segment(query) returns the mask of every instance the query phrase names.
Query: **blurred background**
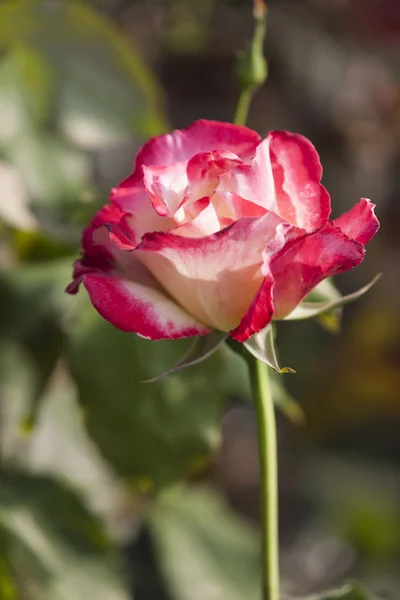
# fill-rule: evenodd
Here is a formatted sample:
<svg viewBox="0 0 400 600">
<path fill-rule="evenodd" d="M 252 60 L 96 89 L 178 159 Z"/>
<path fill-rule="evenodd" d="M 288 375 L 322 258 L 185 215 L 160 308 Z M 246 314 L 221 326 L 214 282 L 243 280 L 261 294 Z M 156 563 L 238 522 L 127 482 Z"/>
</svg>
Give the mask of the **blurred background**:
<svg viewBox="0 0 400 600">
<path fill-rule="evenodd" d="M 149 137 L 200 118 L 232 120 L 238 95 L 233 72 L 238 53 L 250 40 L 253 28 L 251 0 L 0 0 L 0 600 L 238 600 L 258 598 L 258 485 L 255 425 L 244 364 L 226 348 L 199 366 L 154 385 L 136 383 L 164 371 L 183 353 L 187 342 L 150 342 L 116 330 L 97 315 L 83 292 L 75 297 L 65 295 L 83 227 L 107 199 L 110 188 L 129 174 L 137 148 Z M 269 129 L 287 129 L 307 135 L 318 149 L 324 169 L 324 182 L 332 196 L 335 217 L 365 196 L 374 200 L 382 226 L 360 267 L 335 282 L 342 293 L 352 292 L 383 271 L 383 277 L 363 299 L 345 308 L 340 332 L 333 320 L 278 324 L 278 346 L 282 361 L 298 371 L 274 382 L 279 425 L 281 566 L 284 589 L 289 594 L 307 595 L 356 576 L 383 598 L 398 599 L 400 587 L 400 174 L 400 4 L 391 0 L 270 0 L 266 48 L 270 78 L 253 100 L 248 124 L 264 136 Z"/>
</svg>

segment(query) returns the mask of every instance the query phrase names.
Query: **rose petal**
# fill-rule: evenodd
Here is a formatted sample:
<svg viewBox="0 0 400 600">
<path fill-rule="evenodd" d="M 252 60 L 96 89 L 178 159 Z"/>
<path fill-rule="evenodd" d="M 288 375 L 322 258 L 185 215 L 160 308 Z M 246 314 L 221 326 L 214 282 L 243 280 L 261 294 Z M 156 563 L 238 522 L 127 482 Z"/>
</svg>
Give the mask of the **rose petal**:
<svg viewBox="0 0 400 600">
<path fill-rule="evenodd" d="M 152 208 L 149 196 L 143 185 L 143 177 L 141 172 L 141 177 L 136 181 L 133 174 L 130 175 L 122 181 L 114 188 L 112 188 L 109 199 L 111 203 L 117 206 L 124 211 L 131 212 L 135 212 L 138 210 L 143 210 L 145 206 L 148 210 Z"/>
<path fill-rule="evenodd" d="M 123 251 L 127 250 L 131 251 L 135 249 L 136 245 L 134 241 L 116 224 L 112 223 L 106 223 L 105 227 L 109 234 L 110 240 L 115 247 Z"/>
<path fill-rule="evenodd" d="M 269 148 L 275 187 L 277 212 L 283 218 L 293 224 L 308 231 L 314 230 L 321 226 L 329 217 L 331 210 L 330 197 L 326 189 L 321 185 L 322 169 L 318 154 L 311 142 L 303 136 L 283 131 L 269 133 L 270 144 Z"/>
<path fill-rule="evenodd" d="M 117 245 L 110 235 L 110 231 L 117 231 L 120 242 L 118 249 L 123 249 L 124 242 L 129 245 L 130 250 L 136 246 L 135 236 L 127 221 L 127 215 L 114 205 L 105 205 L 102 209 L 95 214 L 89 227 L 84 230 L 82 240 L 83 256 L 74 263 L 73 276 L 73 280 L 66 288 L 66 293 L 76 294 L 85 274 L 95 272 L 107 272 L 113 269 L 118 257 Z"/>
<path fill-rule="evenodd" d="M 187 164 L 187 173 L 190 189 L 190 201 L 206 196 L 211 196 L 219 184 L 220 176 L 231 169 L 243 163 L 242 160 L 235 154 L 231 152 L 215 150 L 211 152 L 203 152 L 195 155 Z"/>
<path fill-rule="evenodd" d="M 179 228 L 178 235 L 184 235 L 188 231 L 188 237 L 199 237 L 217 232 L 221 227 L 219 217 L 224 217 L 226 214 L 219 214 L 220 203 L 215 203 L 213 195 L 212 207 L 209 200 L 219 183 L 219 176 L 242 162 L 236 155 L 230 152 L 215 151 L 196 154 L 187 164 L 186 172 L 188 184 L 182 195 L 183 199 L 178 209 L 173 216 L 176 223 L 182 225 L 196 218 L 196 223 Z M 248 211 L 250 216 L 257 216 L 266 211 Z M 207 200 L 202 213 L 198 210 L 201 203 Z M 196 206 L 195 210 L 191 209 L 194 204 Z"/>
<path fill-rule="evenodd" d="M 213 121 L 202 120 L 194 123 L 185 130 L 179 130 L 154 138 L 144 145 L 137 155 L 134 173 L 112 190 L 110 201 L 121 209 L 134 214 L 137 222 L 136 228 L 141 236 L 146 231 L 163 231 L 174 227 L 174 223 L 162 223 L 161 217 L 172 214 L 184 199 L 185 183 L 182 173 L 178 173 L 175 163 L 185 164 L 197 154 L 208 152 L 219 151 L 232 161 L 233 154 L 236 161 L 242 159 L 248 160 L 253 156 L 260 138 L 257 133 L 245 127 Z M 200 190 L 192 197 L 192 201 L 206 195 Z M 146 190 L 143 180 L 143 169 L 148 167 L 146 178 Z M 163 168 L 167 165 L 173 165 L 173 171 Z M 171 175 L 173 190 L 170 188 Z M 215 160 L 216 167 L 219 159 Z"/>
<path fill-rule="evenodd" d="M 155 340 L 170 338 L 175 339 L 207 334 L 210 330 L 204 325 L 193 318 L 174 302 L 162 293 L 154 281 L 154 287 L 149 286 L 148 281 L 144 284 L 108 274 L 90 274 L 84 276 L 84 284 L 88 292 L 93 305 L 102 317 L 123 331 L 136 333 L 141 336 Z"/>
<path fill-rule="evenodd" d="M 273 295 L 274 280 L 270 277 L 264 279 L 253 301 L 245 315 L 237 327 L 230 332 L 231 337 L 240 342 L 244 342 L 254 334 L 259 332 L 271 322 L 274 311 Z"/>
<path fill-rule="evenodd" d="M 342 215 L 337 219 L 333 221 L 334 225 L 338 227 L 343 233 L 355 241 L 365 245 L 371 240 L 379 228 L 379 222 L 374 213 L 375 205 L 371 203 L 368 199 L 362 198 L 359 203 L 346 213 Z"/>
<path fill-rule="evenodd" d="M 142 243 L 135 252 L 173 298 L 200 321 L 213 328 L 227 331 L 236 327 L 247 310 L 262 281 L 260 269 L 262 262 L 262 252 L 268 242 L 273 239 L 281 219 L 273 213 L 268 213 L 259 218 L 247 218 L 239 220 L 231 226 L 211 236 L 198 239 L 183 238 L 172 233 L 159 233 L 145 235 Z"/>
<path fill-rule="evenodd" d="M 330 212 L 330 198 L 328 193 L 320 183 L 322 173 L 322 169 L 317 152 L 311 143 L 302 136 L 285 132 L 272 132 L 257 147 L 255 156 L 250 165 L 240 165 L 222 176 L 218 191 L 228 191 L 233 192 L 250 201 L 269 210 L 273 210 L 285 220 L 307 231 L 312 231 L 318 228 L 328 219 Z"/>
<path fill-rule="evenodd" d="M 268 136 L 257 147 L 254 158 L 252 160 L 250 165 L 244 164 L 232 169 L 221 177 L 220 183 L 217 192 L 232 192 L 255 204 L 267 210 L 276 210 L 276 201 L 275 188 L 270 157 L 270 144 L 271 140 Z"/>
<path fill-rule="evenodd" d="M 171 233 L 184 237 L 193 238 L 198 238 L 211 235 L 217 232 L 222 228 L 216 211 L 209 197 L 207 198 L 202 198 L 191 204 L 187 208 L 186 217 L 191 216 L 191 219 L 171 231 Z M 198 210 L 201 206 L 203 210 Z M 184 210 L 183 206 L 180 210 Z"/>
<path fill-rule="evenodd" d="M 82 245 L 83 249 L 87 254 L 96 255 L 102 254 L 105 256 L 110 256 L 108 248 L 109 244 L 109 240 L 107 235 L 104 236 L 104 240 L 100 239 L 95 239 L 95 234 L 97 230 L 103 226 L 106 222 L 111 223 L 119 223 L 124 216 L 124 212 L 117 206 L 110 204 L 103 207 L 95 214 L 89 226 L 84 229 L 82 237 Z M 102 245 L 102 249 L 98 247 Z"/>
<path fill-rule="evenodd" d="M 232 152 L 224 150 L 213 150 L 215 151 L 202 152 L 195 155 L 187 162 L 187 173 L 189 180 L 193 183 L 200 181 L 217 178 L 222 174 L 231 169 L 242 164 L 242 160 L 237 155 Z"/>
<path fill-rule="evenodd" d="M 132 216 L 128 220 L 131 228 L 135 233 L 135 239 L 140 240 L 144 233 L 151 231 L 164 231 L 172 228 L 176 225 L 173 220 L 167 217 L 163 217 L 156 213 L 153 207 L 150 196 L 144 187 L 139 187 L 134 185 L 132 176 L 130 176 L 113 189 L 110 196 L 110 200 L 113 206 Z"/>
<path fill-rule="evenodd" d="M 270 178 L 265 171 L 255 168 L 256 163 L 254 158 L 252 166 L 244 164 L 232 169 L 221 176 L 219 185 L 216 191 L 217 194 L 231 193 L 244 199 L 267 210 L 273 207 L 275 196 L 271 169 Z M 263 143 L 256 149 L 263 147 Z"/>
<path fill-rule="evenodd" d="M 210 202 L 210 197 L 203 197 L 193 202 L 182 205 L 174 215 L 174 220 L 175 224 L 182 225 L 196 218 L 203 210 L 209 206 Z"/>
<path fill-rule="evenodd" d="M 280 253 L 266 268 L 266 275 L 271 275 L 275 282 L 273 294 L 273 300 L 275 308 L 274 319 L 282 319 L 291 312 L 310 291 L 324 279 L 346 271 L 356 266 L 364 259 L 364 248 L 361 244 L 350 239 L 338 228 L 332 222 L 328 222 L 316 232 L 298 239 Z"/>
<path fill-rule="evenodd" d="M 145 188 L 151 199 L 152 205 L 157 214 L 161 216 L 168 216 L 172 217 L 184 199 L 188 192 L 188 177 L 186 171 L 187 162 L 181 162 L 166 166 L 155 166 L 143 167 L 143 180 Z"/>
<path fill-rule="evenodd" d="M 233 338 L 240 342 L 246 341 L 249 337 L 265 328 L 271 322 L 274 311 L 273 291 L 275 283 L 273 276 L 269 271 L 269 266 L 272 260 L 290 243 L 297 237 L 302 236 L 303 232 L 287 223 L 282 223 L 277 226 L 275 235 L 264 248 L 263 255 L 264 264 L 262 269 L 264 278 L 248 310 L 242 319 L 240 323 L 230 334 Z"/>
<path fill-rule="evenodd" d="M 244 217 L 257 217 L 261 216 L 267 212 L 265 208 L 245 199 L 238 195 L 230 192 L 221 192 L 217 191 L 212 196 L 211 200 L 214 207 L 215 208 L 221 223 L 223 219 L 229 219 L 235 221 Z"/>
<path fill-rule="evenodd" d="M 83 282 L 83 275 L 95 272 L 104 273 L 111 271 L 113 266 L 109 259 L 99 256 L 84 255 L 81 259 L 76 260 L 73 265 L 73 280 L 65 289 L 66 293 L 71 294 L 76 294 L 79 290 L 80 284 Z"/>
</svg>

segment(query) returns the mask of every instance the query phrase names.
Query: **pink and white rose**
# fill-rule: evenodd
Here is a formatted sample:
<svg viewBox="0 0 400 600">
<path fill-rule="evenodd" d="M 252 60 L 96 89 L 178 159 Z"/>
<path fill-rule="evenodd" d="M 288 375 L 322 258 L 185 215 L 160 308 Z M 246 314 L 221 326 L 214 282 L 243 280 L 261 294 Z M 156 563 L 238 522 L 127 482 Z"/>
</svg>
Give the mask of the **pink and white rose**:
<svg viewBox="0 0 400 600">
<path fill-rule="evenodd" d="M 377 231 L 379 224 L 370 201 L 363 199 L 349 211 L 335 220 L 329 220 L 331 210 L 329 193 L 321 184 L 322 169 L 315 147 L 303 136 L 283 131 L 272 132 L 262 141 L 257 133 L 245 127 L 220 122 L 201 120 L 188 127 L 150 140 L 138 153 L 133 173 L 111 192 L 110 202 L 99 211 L 82 235 L 83 256 L 74 265 L 74 279 L 66 291 L 74 294 L 82 281 L 96 310 L 119 329 L 153 339 L 174 338 L 203 335 L 215 330 L 225 331 L 241 343 L 268 325 L 271 320 L 286 318 L 310 291 L 324 279 L 351 269 L 363 260 L 366 245 Z"/>
</svg>

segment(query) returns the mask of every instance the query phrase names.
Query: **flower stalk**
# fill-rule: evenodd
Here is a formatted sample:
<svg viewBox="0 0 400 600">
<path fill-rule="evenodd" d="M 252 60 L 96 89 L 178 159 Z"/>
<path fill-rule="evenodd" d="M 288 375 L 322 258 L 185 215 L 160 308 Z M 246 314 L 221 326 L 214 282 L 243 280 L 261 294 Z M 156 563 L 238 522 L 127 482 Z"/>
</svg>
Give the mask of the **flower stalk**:
<svg viewBox="0 0 400 600">
<path fill-rule="evenodd" d="M 254 404 L 256 412 L 258 435 L 258 445 L 260 476 L 260 490 L 261 512 L 262 538 L 262 600 L 279 600 L 280 596 L 279 587 L 279 549 L 278 516 L 278 469 L 276 424 L 274 406 L 267 365 L 248 354 L 246 358 L 249 368 Z"/>
</svg>

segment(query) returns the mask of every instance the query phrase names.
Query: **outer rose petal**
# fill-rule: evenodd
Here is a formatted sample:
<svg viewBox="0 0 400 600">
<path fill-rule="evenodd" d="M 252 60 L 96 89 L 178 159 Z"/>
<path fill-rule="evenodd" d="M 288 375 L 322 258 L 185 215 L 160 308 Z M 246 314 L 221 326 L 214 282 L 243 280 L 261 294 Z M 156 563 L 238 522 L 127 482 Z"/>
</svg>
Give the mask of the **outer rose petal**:
<svg viewBox="0 0 400 600">
<path fill-rule="evenodd" d="M 351 210 L 341 216 L 333 222 L 342 232 L 355 241 L 365 245 L 371 240 L 379 228 L 379 222 L 374 213 L 375 205 L 371 203 L 368 199 L 362 198 L 358 204 L 354 206 Z"/>
<path fill-rule="evenodd" d="M 110 230 L 117 230 L 120 238 L 124 238 L 132 249 L 136 246 L 135 235 L 128 222 L 127 215 L 114 205 L 105 205 L 101 210 L 96 213 L 89 227 L 84 230 L 82 237 L 83 256 L 74 263 L 73 276 L 73 280 L 66 288 L 67 293 L 73 294 L 77 292 L 85 274 L 96 272 L 107 272 L 112 270 L 119 254 L 124 258 L 125 254 L 116 252 L 116 245 L 109 233 Z"/>
<path fill-rule="evenodd" d="M 66 293 L 71 294 L 76 294 L 79 290 L 80 285 L 83 281 L 84 275 L 96 272 L 101 273 L 112 271 L 113 267 L 109 260 L 99 256 L 94 256 L 86 255 L 82 259 L 75 260 L 73 267 L 73 280 L 65 289 Z"/>
<path fill-rule="evenodd" d="M 121 209 L 128 212 L 135 212 L 138 208 L 143 210 L 143 205 L 147 205 L 148 209 L 152 208 L 151 205 L 150 199 L 145 189 L 142 181 L 143 177 L 136 181 L 132 173 L 114 188 L 112 188 L 109 199 L 111 203 L 116 205 Z"/>
<path fill-rule="evenodd" d="M 209 333 L 209 329 L 197 321 L 155 287 L 151 287 L 119 277 L 108 274 L 95 273 L 84 276 L 84 284 L 88 292 L 93 305 L 101 316 L 118 328 L 124 331 L 136 333 L 141 336 L 155 340 L 173 338 L 189 337 Z"/>
<path fill-rule="evenodd" d="M 85 261 L 88 256 L 100 258 L 101 257 L 106 258 L 113 262 L 117 261 L 120 255 L 115 252 L 115 245 L 108 232 L 118 230 L 120 238 L 124 237 L 126 244 L 133 248 L 141 241 L 141 236 L 135 227 L 137 220 L 131 215 L 123 212 L 113 205 L 107 205 L 95 215 L 90 226 L 84 231 L 82 244 L 85 252 Z M 118 249 L 126 249 L 120 245 Z"/>
<path fill-rule="evenodd" d="M 236 327 L 247 310 L 262 281 L 260 268 L 262 263 L 262 252 L 265 246 L 275 235 L 277 226 L 283 221 L 273 213 L 268 213 L 259 218 L 243 218 L 229 227 L 211 236 L 195 239 L 181 237 L 172 233 L 155 233 L 144 236 L 143 242 L 135 252 L 173 298 L 200 321 L 215 329 L 227 331 Z"/>
<path fill-rule="evenodd" d="M 272 319 L 274 311 L 273 294 L 273 290 L 275 283 L 271 274 L 268 270 L 270 264 L 275 257 L 296 238 L 303 236 L 304 232 L 292 226 L 288 223 L 282 223 L 277 227 L 275 236 L 266 246 L 263 252 L 264 265 L 262 270 L 265 276 L 263 281 L 248 310 L 242 319 L 240 323 L 230 334 L 233 338 L 240 342 L 244 342 L 250 337 L 268 325 Z"/>
<path fill-rule="evenodd" d="M 276 200 L 278 212 L 284 219 L 308 231 L 314 230 L 321 226 L 329 217 L 331 210 L 330 197 L 326 189 L 320 183 L 322 176 L 322 168 L 317 151 L 309 140 L 300 135 L 282 131 L 269 133 L 270 145 L 270 154 L 275 186 Z"/>
<path fill-rule="evenodd" d="M 176 225 L 173 220 L 167 217 L 160 216 L 153 208 L 150 196 L 143 185 L 138 186 L 133 183 L 133 176 L 130 176 L 113 189 L 110 196 L 110 200 L 115 207 L 132 216 L 129 220 L 131 228 L 135 231 L 135 238 L 140 240 L 144 233 L 151 231 L 164 231 L 172 228 Z"/>
<path fill-rule="evenodd" d="M 326 278 L 344 272 L 361 263 L 365 252 L 363 245 L 350 239 L 338 228 L 332 222 L 328 222 L 314 233 L 303 237 L 295 241 L 282 251 L 266 268 L 265 274 L 272 277 L 275 282 L 273 300 L 275 308 L 274 319 L 281 319 L 288 315 L 313 288 Z"/>
<path fill-rule="evenodd" d="M 271 322 L 274 311 L 273 296 L 273 290 L 274 282 L 272 278 L 264 278 L 259 290 L 256 295 L 249 309 L 238 326 L 230 332 L 231 337 L 239 342 L 244 342 L 254 334 L 259 332 Z"/>
<path fill-rule="evenodd" d="M 99 244 L 99 241 L 95 241 L 94 238 L 95 232 L 107 222 L 112 223 L 119 223 L 124 216 L 124 213 L 116 206 L 109 204 L 103 207 L 96 213 L 88 227 L 84 229 L 82 237 L 82 245 L 83 249 L 87 254 L 96 255 L 102 254 L 104 256 L 111 256 L 108 250 L 109 242 L 107 237 L 105 235 L 104 244 Z M 102 249 L 98 247 L 102 245 Z"/>
</svg>

